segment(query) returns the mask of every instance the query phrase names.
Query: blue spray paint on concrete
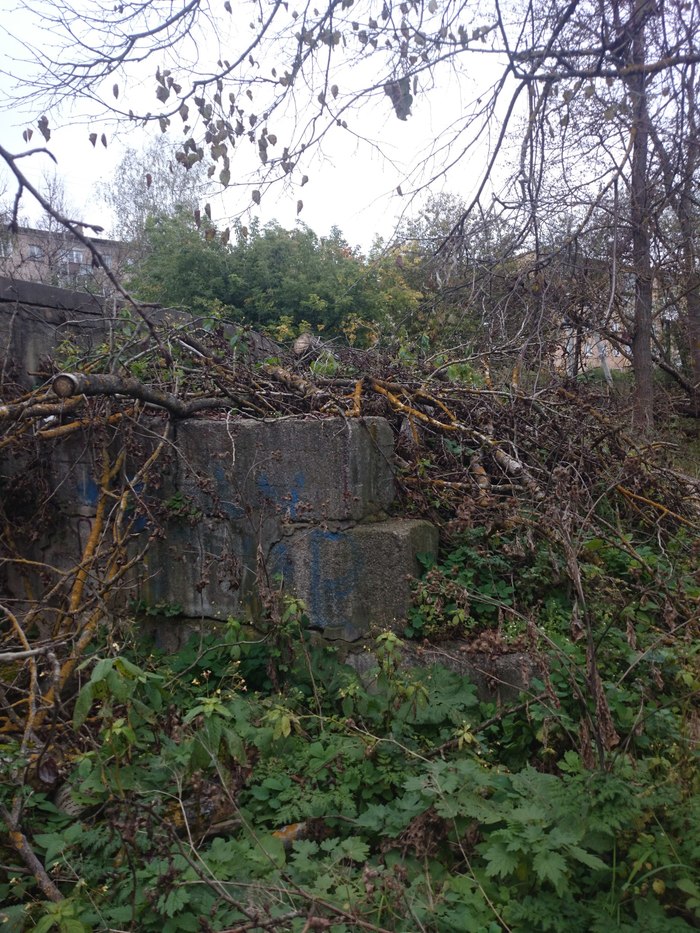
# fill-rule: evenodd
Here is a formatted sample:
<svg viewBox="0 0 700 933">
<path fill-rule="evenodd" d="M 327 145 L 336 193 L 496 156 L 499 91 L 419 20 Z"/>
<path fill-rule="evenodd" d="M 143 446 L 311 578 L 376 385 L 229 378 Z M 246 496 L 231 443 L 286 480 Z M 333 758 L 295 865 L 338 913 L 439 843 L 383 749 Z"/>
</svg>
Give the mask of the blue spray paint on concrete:
<svg viewBox="0 0 700 933">
<path fill-rule="evenodd" d="M 345 619 L 349 615 L 345 605 L 351 597 L 357 582 L 358 573 L 360 569 L 355 563 L 354 554 L 344 563 L 348 570 L 334 576 L 329 574 L 328 543 L 350 546 L 354 552 L 351 538 L 342 532 L 316 531 L 311 532 L 310 541 L 311 562 L 310 573 L 310 615 L 320 628 L 337 627 L 340 619 Z"/>
<path fill-rule="evenodd" d="M 266 473 L 260 473 L 256 478 L 256 486 L 265 498 L 273 505 L 285 511 L 291 520 L 303 519 L 304 515 L 300 515 L 301 495 L 305 489 L 306 481 L 304 473 L 300 471 L 295 474 L 290 485 L 282 490 L 275 484 L 271 482 Z"/>
<path fill-rule="evenodd" d="M 82 478 L 77 484 L 77 491 L 81 504 L 96 507 L 98 501 L 100 488 L 91 475 L 85 473 Z"/>
<path fill-rule="evenodd" d="M 269 570 L 273 577 L 282 576 L 286 588 L 291 592 L 304 591 L 309 617 L 316 629 L 336 628 L 352 614 L 350 610 L 361 569 L 354 539 L 345 532 L 322 530 L 317 528 L 298 533 L 305 538 L 304 546 L 299 547 L 297 535 L 275 543 L 270 554 Z M 302 566 L 299 562 L 299 553 L 307 554 L 308 565 Z M 334 568 L 344 568 L 340 573 Z"/>
<path fill-rule="evenodd" d="M 281 576 L 287 585 L 293 586 L 294 576 L 294 566 L 291 552 L 289 547 L 282 541 L 275 543 L 270 555 L 270 572 L 273 577 Z"/>
<path fill-rule="evenodd" d="M 225 472 L 221 463 L 215 462 L 211 464 L 212 476 L 215 482 L 217 494 L 219 501 L 219 506 L 229 519 L 234 520 L 243 518 L 245 514 L 244 508 L 230 500 L 227 496 L 231 494 L 231 483 Z"/>
</svg>

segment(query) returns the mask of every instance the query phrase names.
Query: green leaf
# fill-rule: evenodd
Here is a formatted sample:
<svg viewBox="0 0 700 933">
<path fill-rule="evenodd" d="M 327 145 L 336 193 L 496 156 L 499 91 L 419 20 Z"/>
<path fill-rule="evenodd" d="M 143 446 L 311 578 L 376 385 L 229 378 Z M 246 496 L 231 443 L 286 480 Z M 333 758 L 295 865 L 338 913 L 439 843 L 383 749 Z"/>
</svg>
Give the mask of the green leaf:
<svg viewBox="0 0 700 933">
<path fill-rule="evenodd" d="M 66 847 L 67 843 L 64 835 L 56 833 L 34 834 L 34 842 L 44 849 L 44 861 L 47 866 L 51 864 L 56 858 Z"/>
<path fill-rule="evenodd" d="M 177 917 L 168 919 L 162 927 L 162 933 L 196 933 L 202 929 L 198 918 L 192 913 L 187 912 L 179 915 Z"/>
<path fill-rule="evenodd" d="M 121 675 L 118 670 L 114 669 L 107 674 L 104 680 L 109 695 L 113 697 L 120 702 L 125 702 L 130 696 L 132 692 L 132 684 Z"/>
<path fill-rule="evenodd" d="M 486 870 L 487 877 L 500 877 L 505 878 L 512 874 L 516 869 L 520 861 L 519 855 L 509 850 L 504 842 L 492 839 L 483 846 L 483 853 L 488 863 Z"/>
<path fill-rule="evenodd" d="M 105 679 L 109 673 L 113 670 L 115 663 L 115 659 L 111 658 L 104 658 L 106 659 L 101 659 L 96 663 L 91 675 L 90 680 L 92 684 L 98 683 Z"/>
<path fill-rule="evenodd" d="M 121 656 L 115 659 L 115 667 L 123 674 L 128 675 L 137 680 L 145 681 L 150 676 L 144 670 L 125 658 Z"/>
<path fill-rule="evenodd" d="M 60 929 L 61 933 L 91 933 L 91 928 L 76 919 L 68 918 L 62 918 L 60 924 Z"/>
<path fill-rule="evenodd" d="M 257 862 L 268 871 L 274 867 L 281 868 L 285 865 L 286 857 L 284 843 L 279 839 L 270 834 L 258 836 L 255 846 L 251 852 L 251 858 Z"/>
<path fill-rule="evenodd" d="M 247 762 L 247 756 L 244 742 L 241 736 L 235 731 L 231 729 L 224 729 L 222 737 L 228 752 L 235 761 L 243 764 Z"/>
<path fill-rule="evenodd" d="M 533 860 L 533 867 L 538 877 L 541 880 L 550 882 L 558 893 L 562 892 L 565 886 L 566 876 L 566 861 L 560 853 L 546 850 L 537 852 Z"/>
<path fill-rule="evenodd" d="M 566 848 L 567 853 L 578 861 L 595 870 L 602 870 L 607 871 L 608 867 L 603 860 L 591 853 L 577 846 L 573 845 Z"/>
<path fill-rule="evenodd" d="M 3 933 L 22 933 L 26 928 L 27 914 L 24 903 L 0 909 L 0 923 Z"/>
<path fill-rule="evenodd" d="M 217 755 L 221 739 L 224 724 L 220 717 L 212 716 L 206 722 L 205 726 L 199 735 L 200 740 L 213 755 Z"/>
<path fill-rule="evenodd" d="M 345 858 L 361 863 L 365 863 L 368 859 L 370 850 L 369 845 L 358 837 L 349 837 L 342 841 L 341 845 L 341 849 Z"/>
<path fill-rule="evenodd" d="M 82 726 L 88 716 L 94 700 L 94 688 L 93 684 L 89 682 L 80 692 L 74 707 L 73 726 L 76 730 Z"/>
<path fill-rule="evenodd" d="M 33 929 L 33 933 L 47 933 L 57 925 L 57 919 L 49 915 L 46 915 L 39 920 Z"/>
<path fill-rule="evenodd" d="M 159 907 L 168 917 L 172 917 L 181 911 L 183 907 L 187 906 L 190 901 L 190 896 L 185 887 L 173 887 L 168 891 L 166 895 L 160 898 L 158 902 Z"/>
</svg>

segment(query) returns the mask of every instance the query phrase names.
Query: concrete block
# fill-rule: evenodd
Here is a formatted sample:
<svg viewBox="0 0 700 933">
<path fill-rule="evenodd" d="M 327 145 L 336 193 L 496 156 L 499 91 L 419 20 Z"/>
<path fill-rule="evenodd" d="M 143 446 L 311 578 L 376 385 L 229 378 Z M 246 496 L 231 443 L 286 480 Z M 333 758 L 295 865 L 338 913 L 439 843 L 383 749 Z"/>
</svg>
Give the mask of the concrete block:
<svg viewBox="0 0 700 933">
<path fill-rule="evenodd" d="M 163 539 L 153 541 L 139 568 L 135 587 L 139 600 L 148 614 L 170 617 L 176 616 L 192 619 L 210 618 L 224 620 L 230 616 L 255 616 L 257 568 L 254 538 L 243 535 L 235 525 L 225 522 L 202 519 L 193 524 L 182 521 L 169 521 Z"/>
<path fill-rule="evenodd" d="M 110 462 L 114 463 L 122 450 L 126 449 L 127 455 L 123 469 L 132 480 L 136 477 L 143 463 L 154 451 L 164 430 L 164 421 L 151 418 L 139 424 L 129 422 L 102 430 L 96 440 L 92 431 L 84 430 L 42 443 L 37 447 L 43 461 L 51 503 L 59 507 L 62 513 L 70 515 L 94 516 L 99 498 L 103 466 L 102 443 L 107 442 Z M 149 498 L 169 496 L 168 476 L 172 471 L 173 450 L 169 447 L 154 468 L 148 492 Z M 143 490 L 143 483 L 137 481 L 135 487 L 137 494 Z"/>
<path fill-rule="evenodd" d="M 521 693 L 531 691 L 533 681 L 543 676 L 542 661 L 523 651 L 508 651 L 488 653 L 473 650 L 467 638 L 463 641 L 451 641 L 435 646 L 423 645 L 418 647 L 406 642 L 402 660 L 406 665 L 427 666 L 438 664 L 464 675 L 476 686 L 479 698 L 486 702 L 495 702 L 499 705 L 515 703 Z"/>
<path fill-rule="evenodd" d="M 427 521 L 394 519 L 335 531 L 316 527 L 292 531 L 271 549 L 270 571 L 281 575 L 287 589 L 304 600 L 312 627 L 322 630 L 327 637 L 353 641 L 365 635 L 373 625 L 387 626 L 406 615 L 411 599 L 411 581 L 420 574 L 419 554 L 437 555 L 438 530 Z"/>
<path fill-rule="evenodd" d="M 14 286 L 1 286 L 6 280 L 0 279 L 0 347 L 6 371 L 21 386 L 29 388 L 42 383 L 47 376 L 45 360 L 55 357 L 58 346 L 65 341 L 77 350 L 86 352 L 104 342 L 107 328 L 101 311 L 90 296 L 83 295 L 84 303 L 79 309 L 65 308 L 59 306 L 43 307 L 28 302 L 32 299 L 40 299 L 45 292 L 48 300 L 52 300 L 54 293 L 62 293 L 63 290 L 19 282 Z M 12 290 L 17 292 L 18 297 L 11 301 Z"/>
<path fill-rule="evenodd" d="M 191 419 L 178 424 L 176 440 L 181 460 L 177 488 L 205 514 L 224 514 L 233 520 L 242 518 L 247 511 L 276 517 L 280 523 L 289 523 L 357 520 L 379 514 L 391 504 L 395 495 L 391 459 L 393 452 L 393 435 L 387 422 L 380 418 L 368 418 L 363 421 L 335 418 L 257 422 L 248 419 L 210 420 Z"/>
<path fill-rule="evenodd" d="M 99 497 L 100 487 L 101 465 L 98 459 L 99 453 L 93 446 L 89 434 L 81 431 L 55 442 L 53 446 L 45 451 L 48 474 L 47 478 L 53 504 L 61 509 L 64 514 L 87 517 L 94 516 Z"/>
</svg>

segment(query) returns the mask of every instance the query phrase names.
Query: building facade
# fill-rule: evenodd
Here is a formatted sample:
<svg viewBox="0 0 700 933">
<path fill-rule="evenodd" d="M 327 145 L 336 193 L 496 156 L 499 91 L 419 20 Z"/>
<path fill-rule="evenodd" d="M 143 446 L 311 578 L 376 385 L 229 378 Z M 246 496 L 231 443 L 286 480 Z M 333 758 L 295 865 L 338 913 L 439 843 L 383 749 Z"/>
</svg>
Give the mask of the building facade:
<svg viewBox="0 0 700 933">
<path fill-rule="evenodd" d="M 21 227 L 13 233 L 4 225 L 0 232 L 0 275 L 18 280 L 58 286 L 100 295 L 110 295 L 115 289 L 104 271 L 95 261 L 89 249 L 68 231 Z M 131 259 L 129 245 L 123 242 L 104 238 L 89 237 L 90 241 L 99 253 L 108 269 L 117 277 L 123 274 Z"/>
</svg>

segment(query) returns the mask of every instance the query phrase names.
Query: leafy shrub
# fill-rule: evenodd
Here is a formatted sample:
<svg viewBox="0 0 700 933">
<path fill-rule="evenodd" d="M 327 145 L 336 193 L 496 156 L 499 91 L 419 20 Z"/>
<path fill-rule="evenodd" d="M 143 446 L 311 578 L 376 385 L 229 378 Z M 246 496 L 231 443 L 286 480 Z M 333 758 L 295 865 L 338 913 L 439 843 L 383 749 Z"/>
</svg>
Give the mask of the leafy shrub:
<svg viewBox="0 0 700 933">
<path fill-rule="evenodd" d="M 496 931 L 691 930 L 700 916 L 700 899 L 692 868 L 699 855 L 700 824 L 684 702 L 686 662 L 678 655 L 667 694 L 659 692 L 643 721 L 636 715 L 647 686 L 642 677 L 619 688 L 613 716 L 624 740 L 603 771 L 585 767 L 579 750 L 581 712 L 567 676 L 569 659 L 580 663 L 580 646 L 570 644 L 546 696 L 501 710 L 480 702 L 469 680 L 440 666 L 420 671 L 402 669 L 397 636 L 385 632 L 375 645 L 376 669 L 363 680 L 329 649 L 314 648 L 304 630 L 303 606 L 291 601 L 267 640 L 247 639 L 236 621 L 206 638 L 196 637 L 174 657 L 138 651 L 93 660 L 77 701 L 66 778 L 73 815 L 27 787 L 23 806 L 27 836 L 65 898 L 56 904 L 44 901 L 32 878 L 4 855 L 6 875 L 0 889 L 8 929 L 179 931 L 245 929 L 302 931 L 314 917 L 338 933 L 367 924 L 389 930 Z M 18 751 L 6 743 L 2 761 L 9 762 Z M 6 806 L 13 790 L 4 785 Z"/>
</svg>

